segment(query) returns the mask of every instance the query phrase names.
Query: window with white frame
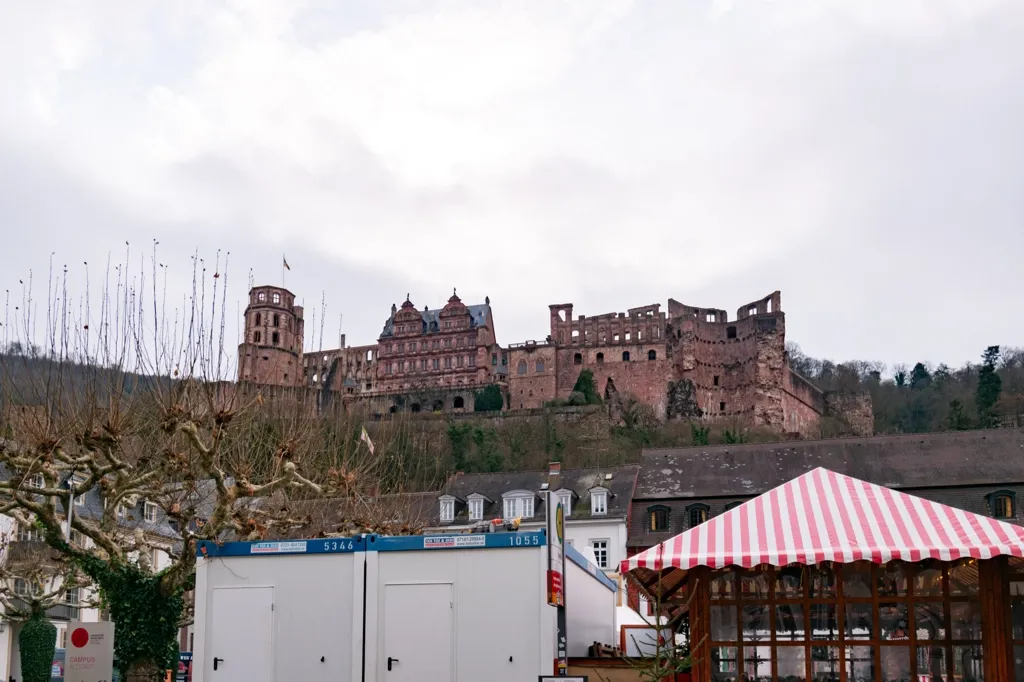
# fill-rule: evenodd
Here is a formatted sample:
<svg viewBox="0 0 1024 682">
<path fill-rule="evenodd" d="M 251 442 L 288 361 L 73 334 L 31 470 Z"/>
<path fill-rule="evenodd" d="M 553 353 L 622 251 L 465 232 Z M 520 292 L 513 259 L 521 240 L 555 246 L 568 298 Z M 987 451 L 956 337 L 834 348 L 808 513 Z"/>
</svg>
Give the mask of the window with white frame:
<svg viewBox="0 0 1024 682">
<path fill-rule="evenodd" d="M 32 526 L 19 524 L 18 528 L 17 539 L 18 542 L 37 542 L 42 540 L 42 535 L 40 530 Z"/>
<path fill-rule="evenodd" d="M 603 489 L 596 489 L 591 491 L 591 515 L 603 515 L 607 514 L 608 506 L 608 491 Z"/>
<path fill-rule="evenodd" d="M 571 503 L 572 493 L 569 491 L 560 491 L 557 493 L 558 497 L 558 501 L 563 508 L 563 512 L 565 516 L 571 516 Z"/>
<path fill-rule="evenodd" d="M 532 517 L 534 513 L 534 499 L 532 494 L 511 495 L 505 496 L 503 500 L 503 518 L 507 519 Z"/>
<path fill-rule="evenodd" d="M 64 603 L 70 606 L 79 606 L 81 599 L 80 588 L 73 588 L 65 591 Z"/>
<path fill-rule="evenodd" d="M 83 533 L 77 530 L 73 529 L 71 531 L 70 538 L 71 544 L 82 548 L 86 548 L 86 539 Z"/>
<path fill-rule="evenodd" d="M 30 476 L 26 479 L 26 483 L 28 487 L 37 488 L 43 488 L 45 485 L 45 481 L 43 475 L 39 473 L 37 473 Z"/>
<path fill-rule="evenodd" d="M 469 498 L 469 518 L 473 521 L 482 520 L 483 516 L 484 500 L 481 498 Z"/>
<path fill-rule="evenodd" d="M 14 581 L 14 594 L 21 597 L 28 597 L 32 593 L 28 581 L 17 577 Z"/>
<path fill-rule="evenodd" d="M 442 522 L 450 522 L 454 520 L 454 513 L 455 503 L 454 499 L 442 499 L 440 503 L 440 518 Z"/>
<path fill-rule="evenodd" d="M 608 547 L 608 540 L 604 539 L 590 539 L 590 545 L 593 551 L 597 565 L 600 569 L 607 569 L 609 564 Z"/>
<path fill-rule="evenodd" d="M 154 523 L 157 521 L 158 505 L 147 500 L 144 504 L 144 520 L 150 523 Z"/>
</svg>

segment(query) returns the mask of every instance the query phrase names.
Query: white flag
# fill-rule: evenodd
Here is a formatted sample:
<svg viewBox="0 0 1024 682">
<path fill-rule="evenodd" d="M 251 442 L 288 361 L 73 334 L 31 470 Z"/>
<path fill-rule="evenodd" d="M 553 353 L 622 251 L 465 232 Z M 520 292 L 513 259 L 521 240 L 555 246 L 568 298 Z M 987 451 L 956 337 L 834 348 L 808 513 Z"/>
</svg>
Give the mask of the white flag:
<svg viewBox="0 0 1024 682">
<path fill-rule="evenodd" d="M 374 454 L 374 446 L 364 426 L 362 426 L 360 440 L 366 443 L 369 450 L 371 454 Z"/>
</svg>

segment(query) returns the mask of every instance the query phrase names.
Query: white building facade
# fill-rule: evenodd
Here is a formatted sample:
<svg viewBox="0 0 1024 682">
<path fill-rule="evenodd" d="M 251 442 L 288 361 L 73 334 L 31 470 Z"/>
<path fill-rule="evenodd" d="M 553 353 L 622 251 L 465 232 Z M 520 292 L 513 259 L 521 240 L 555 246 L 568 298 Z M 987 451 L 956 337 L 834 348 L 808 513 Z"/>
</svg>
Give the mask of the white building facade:
<svg viewBox="0 0 1024 682">
<path fill-rule="evenodd" d="M 626 541 L 632 497 L 639 469 L 635 466 L 612 467 L 597 469 L 562 469 L 560 463 L 551 463 L 547 471 L 456 474 L 438 495 L 436 513 L 431 520 L 428 532 L 444 533 L 467 532 L 495 521 L 518 524 L 520 530 L 539 530 L 546 526 L 546 498 L 549 491 L 554 491 L 566 511 L 565 520 L 566 541 L 610 576 L 616 576 L 620 560 L 626 559 Z"/>
</svg>

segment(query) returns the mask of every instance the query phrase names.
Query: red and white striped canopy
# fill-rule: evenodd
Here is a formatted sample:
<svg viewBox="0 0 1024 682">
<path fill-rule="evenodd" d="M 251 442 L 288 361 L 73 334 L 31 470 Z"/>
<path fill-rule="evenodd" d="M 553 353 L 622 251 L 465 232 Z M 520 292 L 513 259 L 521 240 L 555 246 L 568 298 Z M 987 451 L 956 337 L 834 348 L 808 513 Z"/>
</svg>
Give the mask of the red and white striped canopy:
<svg viewBox="0 0 1024 682">
<path fill-rule="evenodd" d="M 826 470 L 819 467 L 690 530 L 621 562 L 620 569 L 623 573 L 640 568 L 649 569 L 740 566 L 751 567 L 762 564 L 781 566 L 792 563 L 812 564 L 825 561 L 844 563 L 861 560 L 883 563 L 893 560 L 919 561 L 928 558 L 948 561 L 966 557 L 984 559 L 1000 555 L 1024 556 L 1024 528 L 940 504 Z"/>
</svg>

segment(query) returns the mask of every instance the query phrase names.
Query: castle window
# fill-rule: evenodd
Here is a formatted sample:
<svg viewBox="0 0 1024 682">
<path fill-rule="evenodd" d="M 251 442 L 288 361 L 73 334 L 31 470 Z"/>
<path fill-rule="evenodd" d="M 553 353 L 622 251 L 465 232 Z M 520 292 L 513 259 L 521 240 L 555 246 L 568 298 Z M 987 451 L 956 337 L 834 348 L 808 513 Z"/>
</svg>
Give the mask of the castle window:
<svg viewBox="0 0 1024 682">
<path fill-rule="evenodd" d="M 728 326 L 726 332 L 727 330 L 727 339 L 733 339 L 737 338 L 737 330 L 735 326 Z"/>
<path fill-rule="evenodd" d="M 603 364 L 604 362 L 604 356 L 603 352 L 598 352 L 596 355 L 596 360 L 597 364 Z"/>
<path fill-rule="evenodd" d="M 260 343 L 261 341 L 261 332 L 257 331 L 255 332 L 254 333 L 254 343 Z"/>
<path fill-rule="evenodd" d="M 649 525 L 648 527 L 650 532 L 663 532 L 669 530 L 669 508 L 661 505 L 658 505 L 647 508 Z"/>
<path fill-rule="evenodd" d="M 497 355 L 496 353 L 492 353 L 491 360 L 491 365 L 496 367 L 497 363 Z"/>
<path fill-rule="evenodd" d="M 543 373 L 545 370 L 545 365 L 544 360 L 537 360 L 535 364 L 535 373 Z"/>
<path fill-rule="evenodd" d="M 706 322 L 715 322 L 715 317 L 714 313 L 708 312 L 705 317 Z"/>
<path fill-rule="evenodd" d="M 1016 515 L 1015 493 L 1007 490 L 1001 490 L 986 496 L 991 508 L 993 518 L 1000 519 L 1013 519 Z"/>
<path fill-rule="evenodd" d="M 272 335 L 272 343 L 275 345 L 279 345 L 279 333 L 277 332 L 273 332 Z"/>
<path fill-rule="evenodd" d="M 452 366 L 452 359 L 450 356 L 445 358 L 445 368 L 449 370 Z"/>
<path fill-rule="evenodd" d="M 625 341 L 627 341 L 627 342 L 631 341 L 631 333 L 630 331 L 626 331 L 625 334 Z"/>
<path fill-rule="evenodd" d="M 287 328 L 290 332 L 292 328 L 292 321 L 290 317 L 288 318 L 287 319 Z"/>
<path fill-rule="evenodd" d="M 718 375 L 714 375 L 713 378 L 713 385 L 715 386 L 719 386 L 720 384 L 720 378 Z"/>
<path fill-rule="evenodd" d="M 385 366 L 385 370 L 386 374 L 392 374 L 393 370 L 393 367 L 392 363 L 387 363 Z"/>
<path fill-rule="evenodd" d="M 427 359 L 423 358 L 420 362 L 420 366 L 421 370 L 426 370 L 428 367 Z"/>
<path fill-rule="evenodd" d="M 469 356 L 468 357 L 468 364 L 470 367 L 474 367 L 477 365 L 475 364 L 476 356 L 475 355 L 471 355 Z"/>
<path fill-rule="evenodd" d="M 525 375 L 527 372 L 527 362 L 524 360 L 520 360 L 517 364 L 517 375 Z"/>
<path fill-rule="evenodd" d="M 653 338 L 657 339 L 658 337 L 659 339 L 660 332 L 659 328 L 655 327 L 653 330 Z"/>
<path fill-rule="evenodd" d="M 276 314 L 273 314 L 273 326 L 275 327 L 279 327 L 280 325 L 280 319 L 279 314 L 274 313 Z"/>
<path fill-rule="evenodd" d="M 613 342 L 618 343 L 620 340 L 620 335 L 617 333 L 616 332 L 613 336 Z"/>
<path fill-rule="evenodd" d="M 581 365 L 583 360 L 582 358 L 582 354 L 578 353 L 574 354 L 574 365 Z"/>
<path fill-rule="evenodd" d="M 707 521 L 709 509 L 707 505 L 698 503 L 689 506 L 686 510 L 689 524 L 689 528 L 694 528 Z"/>
<path fill-rule="evenodd" d="M 266 300 L 266 296 L 265 292 L 261 292 L 257 294 L 257 300 L 260 302 L 265 302 Z"/>
<path fill-rule="evenodd" d="M 629 362 L 630 360 L 630 355 L 629 351 L 624 351 L 622 354 L 622 361 L 625 362 Z"/>
<path fill-rule="evenodd" d="M 450 348 L 452 344 L 452 340 L 449 338 L 444 340 L 444 347 L 449 348 Z"/>
<path fill-rule="evenodd" d="M 464 363 L 464 357 L 460 355 L 461 356 L 457 356 L 456 361 L 457 368 L 458 367 L 462 367 Z"/>
<path fill-rule="evenodd" d="M 274 293 L 272 297 L 272 301 L 276 304 L 280 304 L 281 300 L 281 297 L 279 293 Z"/>
<path fill-rule="evenodd" d="M 464 408 L 464 400 L 462 396 L 456 396 L 453 401 L 453 407 L 456 409 L 460 409 Z"/>
<path fill-rule="evenodd" d="M 436 370 L 440 369 L 440 359 L 438 358 L 434 358 L 433 361 L 433 369 Z"/>
<path fill-rule="evenodd" d="M 726 403 L 724 402 L 720 402 L 720 412 L 724 413 L 726 410 Z"/>
<path fill-rule="evenodd" d="M 753 316 L 757 314 L 757 310 L 756 306 L 751 306 L 748 310 L 748 315 Z"/>
<path fill-rule="evenodd" d="M 261 315 L 260 313 L 256 313 L 255 318 L 255 323 L 257 326 L 261 325 L 262 319 L 261 320 Z"/>
<path fill-rule="evenodd" d="M 652 361 L 657 359 L 657 355 L 656 351 L 652 349 L 648 351 L 648 361 Z"/>
<path fill-rule="evenodd" d="M 572 330 L 571 334 L 572 342 L 573 344 L 578 343 L 579 335 L 579 331 L 577 330 Z"/>
</svg>

